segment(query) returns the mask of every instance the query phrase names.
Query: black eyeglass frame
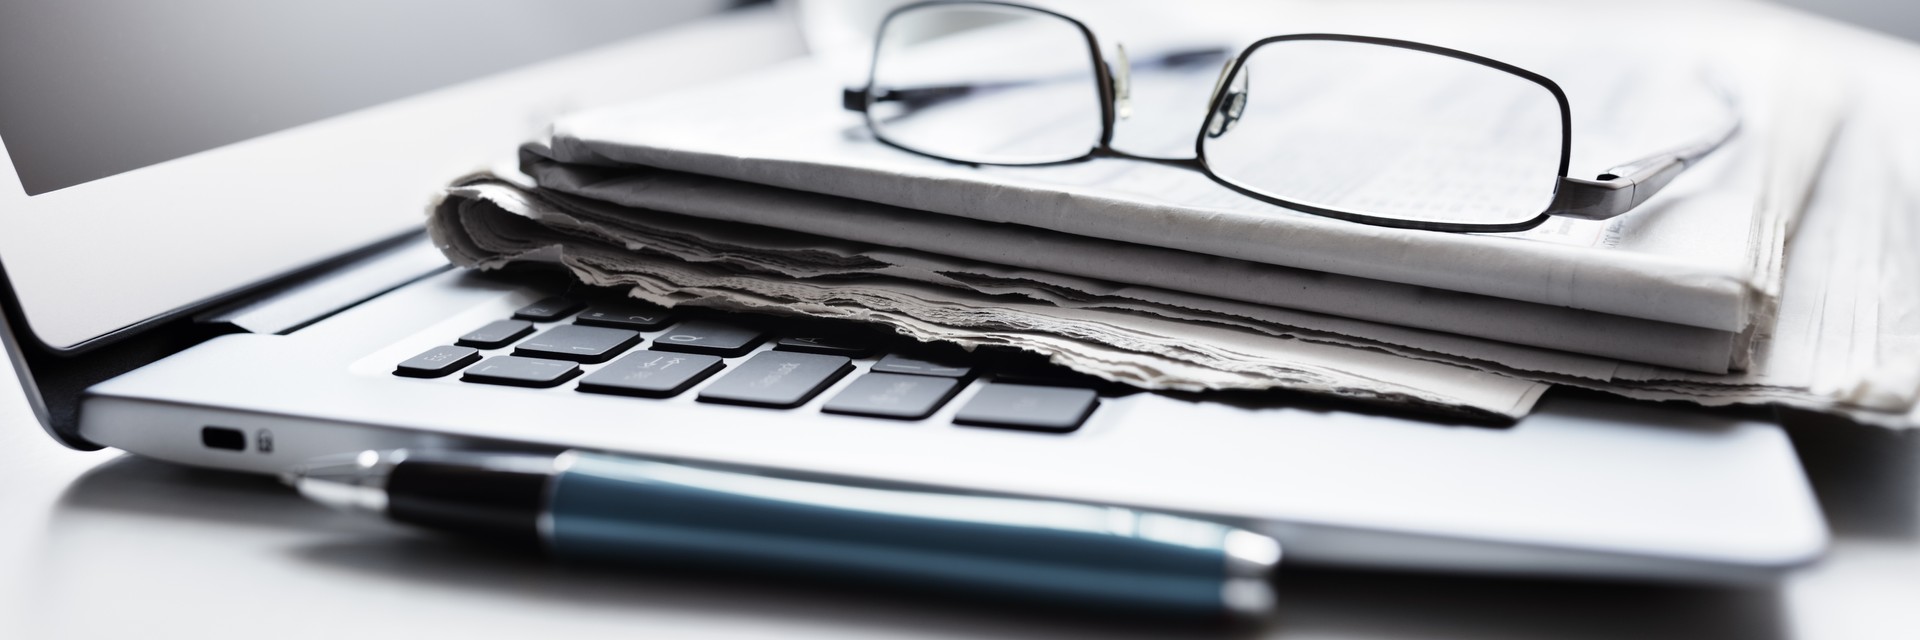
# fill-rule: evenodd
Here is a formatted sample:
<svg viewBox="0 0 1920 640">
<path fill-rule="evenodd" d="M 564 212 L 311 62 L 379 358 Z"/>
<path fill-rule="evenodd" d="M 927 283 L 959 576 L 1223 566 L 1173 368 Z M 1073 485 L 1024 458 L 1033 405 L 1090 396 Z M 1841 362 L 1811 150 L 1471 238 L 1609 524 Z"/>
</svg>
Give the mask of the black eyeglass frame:
<svg viewBox="0 0 1920 640">
<path fill-rule="evenodd" d="M 867 127 L 879 142 L 917 155 L 972 166 L 1045 166 L 1084 162 L 1099 158 L 1120 158 L 1151 162 L 1199 171 L 1217 183 L 1249 197 L 1310 214 L 1376 226 L 1446 232 L 1475 233 L 1502 233 L 1532 230 L 1554 217 L 1604 221 L 1637 208 L 1681 173 L 1730 139 L 1739 128 L 1737 120 L 1721 132 L 1688 145 L 1616 167 L 1592 180 L 1568 177 L 1572 138 L 1571 107 L 1563 90 L 1549 78 L 1516 66 L 1463 51 L 1411 41 L 1346 34 L 1316 33 L 1271 36 L 1250 44 L 1231 60 L 1208 102 L 1191 158 L 1163 158 L 1134 155 L 1112 147 L 1116 121 L 1116 79 L 1094 33 L 1084 22 L 1058 12 L 1017 3 L 988 0 L 931 0 L 901 6 L 889 12 L 881 22 L 865 88 L 844 90 L 843 108 L 862 113 Z M 1530 219 L 1509 223 L 1452 223 L 1377 216 L 1319 207 L 1266 194 L 1221 177 L 1206 162 L 1205 145 L 1209 130 L 1231 92 L 1232 82 L 1254 52 L 1271 43 L 1301 41 L 1343 42 L 1393 47 L 1438 55 L 1502 71 L 1541 86 L 1553 96 L 1560 111 L 1561 137 L 1554 195 L 1546 209 Z M 888 138 L 876 124 L 871 108 L 878 97 L 873 91 L 886 29 L 901 14 L 944 6 L 988 6 L 1027 11 L 1060 19 L 1074 26 L 1085 39 L 1099 94 L 1102 130 L 1098 143 L 1084 155 L 1063 160 L 1029 163 L 1000 163 L 965 160 L 923 151 Z"/>
</svg>

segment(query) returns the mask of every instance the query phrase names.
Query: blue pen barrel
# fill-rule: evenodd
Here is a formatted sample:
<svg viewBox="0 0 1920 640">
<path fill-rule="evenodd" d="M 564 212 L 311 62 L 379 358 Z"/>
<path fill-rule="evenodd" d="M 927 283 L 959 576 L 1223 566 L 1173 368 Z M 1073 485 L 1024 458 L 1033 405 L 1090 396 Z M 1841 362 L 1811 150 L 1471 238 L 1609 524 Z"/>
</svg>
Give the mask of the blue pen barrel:
<svg viewBox="0 0 1920 640">
<path fill-rule="evenodd" d="M 551 485 L 549 545 L 560 558 L 763 571 L 900 584 L 1019 601 L 1047 601 L 1176 614 L 1263 614 L 1273 600 L 1266 578 L 1278 558 L 1279 546 L 1265 536 L 1218 523 L 1172 515 L 1076 503 L 853 486 L 737 473 L 578 452 Z"/>
</svg>

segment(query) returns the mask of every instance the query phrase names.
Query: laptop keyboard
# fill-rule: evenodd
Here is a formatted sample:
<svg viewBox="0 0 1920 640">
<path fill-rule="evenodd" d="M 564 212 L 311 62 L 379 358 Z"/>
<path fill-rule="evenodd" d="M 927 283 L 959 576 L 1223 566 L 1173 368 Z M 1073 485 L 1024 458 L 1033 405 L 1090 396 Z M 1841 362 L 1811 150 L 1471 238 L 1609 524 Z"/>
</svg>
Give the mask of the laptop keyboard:
<svg viewBox="0 0 1920 640">
<path fill-rule="evenodd" d="M 589 305 L 570 298 L 556 297 L 535 302 L 512 314 L 396 364 L 393 375 L 408 378 L 443 378 L 457 374 L 461 382 L 633 397 L 636 402 L 677 397 L 693 391 L 700 402 L 783 410 L 801 408 L 856 371 L 855 361 L 873 360 L 867 370 L 831 396 L 819 409 L 825 413 L 897 420 L 924 420 L 952 401 L 976 376 L 988 379 L 954 415 L 954 424 L 1066 434 L 1079 428 L 1099 405 L 1099 381 L 1052 365 L 986 366 L 966 354 L 892 353 L 881 338 L 844 333 L 782 335 L 727 318 L 684 317 L 672 311 L 621 301 Z M 771 339 L 772 350 L 755 350 Z"/>
</svg>

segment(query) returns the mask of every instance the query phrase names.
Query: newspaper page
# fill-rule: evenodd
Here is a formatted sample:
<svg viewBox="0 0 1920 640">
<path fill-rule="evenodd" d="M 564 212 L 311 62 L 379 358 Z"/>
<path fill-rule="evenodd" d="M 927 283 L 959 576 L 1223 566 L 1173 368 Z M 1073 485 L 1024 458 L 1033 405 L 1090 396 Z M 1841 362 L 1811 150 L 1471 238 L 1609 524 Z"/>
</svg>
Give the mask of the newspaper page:
<svg viewBox="0 0 1920 640">
<path fill-rule="evenodd" d="M 970 167 L 919 157 L 874 142 L 858 116 L 839 109 L 840 73 L 805 63 L 691 93 L 567 118 L 556 125 L 552 153 L 561 162 L 655 167 L 888 204 L 901 208 L 1307 270 L 1733 332 L 1744 332 L 1776 288 L 1785 221 L 1797 214 L 1817 167 L 1777 160 L 1822 155 L 1838 117 L 1819 91 L 1785 91 L 1782 84 L 1802 81 L 1791 55 L 1764 40 L 1766 29 L 1729 28 L 1728 41 L 1716 51 L 1769 73 L 1727 72 L 1723 77 L 1738 95 L 1742 134 L 1735 140 L 1637 212 L 1608 222 L 1560 221 L 1520 234 L 1449 234 L 1374 227 L 1298 213 L 1244 197 L 1197 173 L 1150 163 L 1106 159 L 1055 167 Z M 1710 130 L 1717 95 L 1695 88 L 1692 108 L 1669 109 L 1663 91 L 1630 81 L 1661 66 L 1621 68 L 1620 58 L 1581 51 L 1562 56 L 1534 55 L 1562 67 L 1542 70 L 1575 88 L 1575 174 L 1593 173 L 1662 148 L 1655 136 L 1607 137 L 1609 132 Z M 1688 141 L 1680 134 L 1665 139 L 1666 146 Z M 1191 135 L 1193 123 L 1167 138 Z"/>
<path fill-rule="evenodd" d="M 652 202 L 700 202 L 741 184 L 591 157 L 564 163 L 538 153 L 523 166 L 555 170 L 545 179 L 573 193 L 507 174 L 456 183 L 433 210 L 430 227 L 450 257 L 467 267 L 492 268 L 516 260 L 562 261 L 586 282 L 630 287 L 635 296 L 663 304 L 699 304 L 883 322 L 919 339 L 1025 347 L 1087 373 L 1153 388 L 1282 388 L 1499 415 L 1522 414 L 1545 385 L 1584 387 L 1635 398 L 1716 405 L 1769 404 L 1806 408 L 1898 428 L 1920 423 L 1920 252 L 1920 193 L 1908 178 L 1920 171 L 1920 146 L 1888 142 L 1919 139 L 1920 88 L 1882 81 L 1920 69 L 1920 53 L 1899 42 L 1861 42 L 1856 31 L 1815 28 L 1803 33 L 1782 29 L 1772 38 L 1874 64 L 1829 67 L 1839 95 L 1854 105 L 1828 159 L 1822 126 L 1792 127 L 1807 149 L 1774 155 L 1764 175 L 1814 175 L 1820 184 L 1803 215 L 1752 216 L 1740 251 L 1754 276 L 1746 285 L 1764 294 L 1751 310 L 1751 331 L 1734 334 L 1753 355 L 1744 371 L 1721 373 L 1623 360 L 1287 308 L 1188 288 L 1166 289 L 1072 274 L 1047 266 L 933 251 L 866 245 L 828 228 L 817 237 L 747 220 L 746 210 L 779 217 L 781 188 L 676 215 L 625 206 L 614 194 L 642 194 Z M 1657 256 L 1683 255 L 1687 244 L 1716 252 L 1723 239 L 1683 234 L 1662 215 L 1567 246 L 1603 251 L 1642 250 Z M 1807 198 L 1806 184 L 1762 179 L 1756 200 L 1795 204 Z M 1788 14 L 1743 7 L 1741 12 L 1706 11 L 1678 23 L 1710 31 L 1733 16 Z M 1299 28 L 1341 31 L 1326 15 L 1300 14 Z M 1243 259 L 1248 265 L 1279 270 L 1266 282 L 1291 283 L 1283 265 Z M 1265 340 L 1338 348 L 1297 350 L 1255 346 Z M 1044 243 L 1016 245 L 1008 253 L 1052 253 Z M 833 218 L 831 205 L 788 218 Z M 830 274 L 831 288 L 808 286 L 809 274 Z M 1731 52 L 1721 40 L 1701 36 L 1694 43 Z M 1658 42 L 1671 35 L 1634 31 L 1630 35 Z M 714 223 L 732 227 L 740 235 L 715 236 Z M 1111 240 L 1059 231 L 1059 236 L 1087 241 Z M 858 303 L 837 304 L 833 296 L 850 292 Z M 929 237 L 942 237 L 938 227 L 919 227 Z M 1527 11 L 1511 3 L 1499 3 L 1500 11 Z M 1579 28 L 1606 31 L 1600 19 Z M 1220 262 L 1218 254 L 1184 252 Z"/>
<path fill-rule="evenodd" d="M 787 230 L 862 243 L 872 252 L 895 248 L 958 259 L 944 268 L 950 271 L 968 271 L 958 263 L 994 265 L 1101 282 L 1097 287 L 1119 297 L 1162 298 L 1169 292 L 1190 292 L 1210 301 L 1185 303 L 1218 310 L 1230 301 L 1245 303 L 1241 315 L 1337 332 L 1333 318 L 1345 318 L 1606 358 L 1718 374 L 1745 365 L 1739 335 L 1729 332 L 1305 270 L 1150 246 L 947 216 L 935 216 L 870 202 L 664 170 L 567 165 L 550 159 L 544 144 L 527 146 L 521 166 L 544 189 L 623 207 L 592 210 L 601 218 L 654 217 L 648 212 L 669 212 L 709 220 Z M 1301 312 L 1330 317 L 1314 323 L 1281 319 Z"/>
<path fill-rule="evenodd" d="M 1154 389 L 1290 389 L 1480 415 L 1521 416 L 1548 384 L 1581 387 L 1637 398 L 1706 404 L 1777 404 L 1845 415 L 1864 422 L 1901 427 L 1916 425 L 1920 384 L 1920 260 L 1920 196 L 1904 179 L 1920 166 L 1920 153 L 1882 144 L 1883 131 L 1920 132 L 1897 105 L 1882 105 L 1844 134 L 1790 253 L 1784 295 L 1758 338 L 1753 368 L 1745 373 L 1710 375 L 1216 299 L 1190 293 L 1129 286 L 739 223 L 637 209 L 485 176 L 460 181 L 433 210 L 429 226 L 447 254 L 464 267 L 494 268 L 516 260 L 560 261 L 591 285 L 629 287 L 635 296 L 664 305 L 690 304 L 878 322 L 914 338 L 974 346 L 1006 346 L 1042 353 L 1061 364 L 1107 379 Z M 1920 106 L 1920 90 L 1908 90 L 1907 106 Z"/>
</svg>

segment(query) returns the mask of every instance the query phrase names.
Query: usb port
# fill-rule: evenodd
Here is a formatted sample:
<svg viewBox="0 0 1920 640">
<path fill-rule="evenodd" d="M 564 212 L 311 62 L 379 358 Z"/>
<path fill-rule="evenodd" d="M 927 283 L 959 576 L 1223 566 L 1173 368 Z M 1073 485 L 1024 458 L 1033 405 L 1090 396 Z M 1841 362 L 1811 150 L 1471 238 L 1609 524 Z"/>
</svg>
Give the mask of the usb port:
<svg viewBox="0 0 1920 640">
<path fill-rule="evenodd" d="M 206 448 L 236 451 L 244 451 L 246 447 L 244 433 L 237 429 L 223 427 L 207 426 L 201 430 L 201 441 Z"/>
</svg>

